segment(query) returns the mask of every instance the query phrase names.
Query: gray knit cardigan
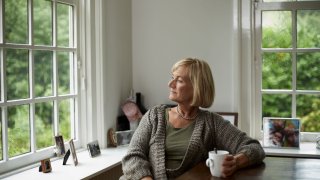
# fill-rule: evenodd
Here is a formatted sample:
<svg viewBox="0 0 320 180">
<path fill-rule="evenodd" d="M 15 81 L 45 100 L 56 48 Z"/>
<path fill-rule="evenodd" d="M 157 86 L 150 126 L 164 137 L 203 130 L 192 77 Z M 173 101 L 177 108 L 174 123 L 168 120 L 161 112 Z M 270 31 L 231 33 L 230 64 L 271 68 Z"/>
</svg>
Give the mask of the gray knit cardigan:
<svg viewBox="0 0 320 180">
<path fill-rule="evenodd" d="M 249 159 L 250 165 L 262 162 L 265 156 L 264 150 L 263 149 L 258 141 L 251 138 L 217 114 L 205 110 L 201 110 L 197 118 L 194 130 L 190 139 L 189 145 L 180 167 L 176 169 L 166 169 L 165 164 L 165 149 L 166 127 L 165 112 L 166 106 L 162 105 L 151 108 L 143 117 L 131 140 L 127 153 L 122 160 L 122 168 L 124 175 L 119 179 L 132 179 L 137 180 L 146 176 L 150 176 L 157 180 L 160 179 L 169 179 L 174 178 L 182 174 L 200 162 L 205 161 L 208 157 L 208 152 L 213 150 L 214 148 L 226 150 L 233 154 L 244 153 Z"/>
</svg>

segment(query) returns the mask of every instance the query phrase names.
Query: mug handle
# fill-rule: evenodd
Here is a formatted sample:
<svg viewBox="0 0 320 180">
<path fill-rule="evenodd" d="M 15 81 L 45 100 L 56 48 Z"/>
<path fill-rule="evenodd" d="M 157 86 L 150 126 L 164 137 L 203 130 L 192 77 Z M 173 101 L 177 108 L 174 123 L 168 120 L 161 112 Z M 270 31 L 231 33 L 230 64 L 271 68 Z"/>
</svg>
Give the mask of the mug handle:
<svg viewBox="0 0 320 180">
<path fill-rule="evenodd" d="M 208 158 L 206 161 L 206 166 L 209 167 L 210 167 L 210 164 L 212 164 L 212 168 L 214 164 L 213 161 L 213 160 Z"/>
</svg>

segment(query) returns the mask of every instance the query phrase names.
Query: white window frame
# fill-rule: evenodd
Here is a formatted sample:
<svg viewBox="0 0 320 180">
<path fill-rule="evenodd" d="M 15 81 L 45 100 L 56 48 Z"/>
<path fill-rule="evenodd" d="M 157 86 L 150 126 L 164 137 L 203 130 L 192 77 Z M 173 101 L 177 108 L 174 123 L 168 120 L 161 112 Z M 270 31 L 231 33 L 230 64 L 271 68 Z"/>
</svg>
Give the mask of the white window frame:
<svg viewBox="0 0 320 180">
<path fill-rule="evenodd" d="M 71 36 L 73 43 L 73 47 L 69 48 L 55 47 L 56 27 L 53 25 L 53 47 L 42 46 L 24 45 L 13 45 L 3 44 L 3 32 L 1 27 L 0 30 L 0 45 L 1 67 L 3 67 L 3 48 L 20 46 L 19 47 L 34 50 L 40 49 L 43 50 L 63 50 L 71 52 L 74 54 L 72 68 L 74 75 L 74 80 L 71 80 L 72 93 L 67 95 L 59 96 L 55 95 L 51 98 L 45 98 L 50 101 L 54 101 L 56 102 L 65 99 L 73 98 L 74 102 L 71 106 L 75 107 L 74 113 L 71 113 L 71 118 L 74 118 L 71 132 L 71 138 L 75 139 L 74 143 L 77 148 L 81 147 L 80 127 L 81 121 L 79 112 L 81 97 L 80 91 L 77 90 L 80 83 L 78 74 L 81 68 L 79 59 L 79 17 L 79 0 L 50 0 L 54 3 L 53 14 L 55 13 L 56 5 L 58 3 L 68 4 L 73 6 L 73 15 L 71 23 L 74 29 L 69 32 L 73 32 L 73 36 Z M 32 114 L 30 118 L 30 123 L 31 152 L 18 156 L 9 159 L 7 149 L 8 144 L 7 140 L 7 122 L 4 120 L 7 115 L 6 111 L 2 111 L 2 140 L 4 145 L 3 150 L 4 157 L 0 162 L 0 174 L 7 173 L 15 169 L 25 167 L 28 165 L 38 162 L 43 159 L 54 157 L 54 146 L 46 148 L 36 151 L 35 144 L 32 139 L 35 139 L 35 135 Z M 24 102 L 33 104 L 36 102 L 42 102 L 41 98 L 37 98 L 31 97 Z M 32 21 L 32 4 L 30 0 L 28 0 L 29 12 L 28 19 Z M 4 71 L 2 71 L 1 78 L 1 92 L 5 92 L 3 75 Z M 32 40 L 32 23 L 30 23 L 29 30 L 29 40 Z M 3 0 L 0 0 L 0 7 L 4 13 Z M 4 108 L 9 104 L 6 101 L 1 103 Z M 55 134 L 57 133 L 58 125 L 54 122 L 55 130 Z M 0 13 L 0 23 L 3 24 L 3 17 Z M 55 112 L 55 122 L 57 122 L 57 112 Z M 53 21 L 56 21 L 55 17 L 53 15 Z M 57 92 L 57 85 L 56 88 L 53 92 Z M 56 76 L 56 72 L 54 72 L 54 79 Z M 65 142 L 66 147 L 68 148 L 67 142 Z M 31 104 L 30 106 L 31 110 L 33 108 Z M 33 58 L 30 56 L 29 61 Z M 5 100 L 3 96 L 1 100 Z M 14 102 L 10 102 L 12 106 Z"/>
<path fill-rule="evenodd" d="M 262 103 L 261 96 L 262 98 L 261 83 L 262 79 L 261 74 L 261 55 L 263 51 L 261 47 L 261 21 L 261 10 L 288 10 L 293 12 L 292 17 L 296 15 L 294 10 L 300 9 L 315 10 L 319 10 L 319 2 L 314 1 L 312 2 L 272 2 L 265 3 L 259 2 L 252 2 L 252 17 L 254 17 L 252 21 L 252 29 L 254 29 L 252 36 L 253 51 L 252 57 L 253 59 L 252 68 L 254 76 L 254 83 L 252 87 L 255 96 L 251 98 L 254 102 L 251 107 L 254 107 L 254 110 L 251 122 L 253 122 L 254 131 L 253 133 L 257 138 L 262 139 L 262 131 L 261 129 L 262 125 L 262 121 L 260 117 L 262 117 Z M 320 134 L 316 132 L 301 132 L 301 141 L 314 141 L 315 137 Z M 293 102 L 292 109 L 292 115 L 296 116 L 295 102 Z M 320 48 L 310 48 L 309 52 L 319 52 Z M 299 51 L 294 44 L 292 52 L 294 53 Z M 299 93 L 309 94 L 309 91 L 300 91 L 299 89 Z M 294 90 L 289 93 L 292 93 L 294 97 L 298 92 Z M 293 29 L 292 33 L 294 38 L 296 37 L 296 31 Z M 320 94 L 319 92 L 312 91 L 312 94 Z M 295 18 L 292 18 L 293 23 L 297 23 L 296 22 Z M 294 75 L 297 69 L 293 68 L 293 73 Z M 295 60 L 293 57 L 293 64 L 295 64 Z M 260 38 L 254 38 L 259 36 Z M 277 92 L 271 92 L 274 93 L 279 93 Z M 257 9 L 257 11 L 254 10 Z"/>
</svg>

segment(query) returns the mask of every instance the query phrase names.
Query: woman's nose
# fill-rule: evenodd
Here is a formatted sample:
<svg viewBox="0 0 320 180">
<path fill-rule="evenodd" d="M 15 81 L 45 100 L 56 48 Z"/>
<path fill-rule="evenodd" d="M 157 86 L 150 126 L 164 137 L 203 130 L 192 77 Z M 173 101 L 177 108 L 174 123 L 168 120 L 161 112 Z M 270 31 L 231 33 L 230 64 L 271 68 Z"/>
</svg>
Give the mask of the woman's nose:
<svg viewBox="0 0 320 180">
<path fill-rule="evenodd" d="M 168 86 L 171 87 L 173 86 L 175 80 L 173 79 L 172 79 L 168 82 Z"/>
</svg>

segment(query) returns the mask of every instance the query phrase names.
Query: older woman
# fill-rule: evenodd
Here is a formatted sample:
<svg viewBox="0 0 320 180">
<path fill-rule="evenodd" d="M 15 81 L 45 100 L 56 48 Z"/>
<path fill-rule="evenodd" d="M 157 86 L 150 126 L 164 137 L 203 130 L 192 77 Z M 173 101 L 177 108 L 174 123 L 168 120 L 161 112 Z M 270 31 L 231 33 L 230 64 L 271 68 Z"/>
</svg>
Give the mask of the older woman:
<svg viewBox="0 0 320 180">
<path fill-rule="evenodd" d="M 199 108 L 207 108 L 211 106 L 214 100 L 215 92 L 213 77 L 209 66 L 205 61 L 193 58 L 187 58 L 179 61 L 172 66 L 172 78 L 168 84 L 170 89 L 169 99 L 177 103 L 177 107 L 168 107 L 164 105 L 156 106 L 150 109 L 142 118 L 139 126 L 133 136 L 127 153 L 122 161 L 123 172 L 124 174 L 120 179 L 167 179 L 174 178 L 182 174 L 200 162 L 205 161 L 208 157 L 208 152 L 215 148 L 229 151 L 231 153 L 224 160 L 222 170 L 222 176 L 225 177 L 229 176 L 239 169 L 253 164 L 262 162 L 265 156 L 263 149 L 258 141 L 251 138 L 217 114 Z"/>
</svg>

